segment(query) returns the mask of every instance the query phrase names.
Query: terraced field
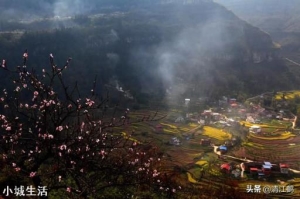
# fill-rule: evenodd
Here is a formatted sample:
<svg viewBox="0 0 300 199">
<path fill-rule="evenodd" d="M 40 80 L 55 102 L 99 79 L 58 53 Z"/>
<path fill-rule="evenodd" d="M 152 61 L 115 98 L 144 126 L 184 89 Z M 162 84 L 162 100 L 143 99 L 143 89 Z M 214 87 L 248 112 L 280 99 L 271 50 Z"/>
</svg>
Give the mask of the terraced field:
<svg viewBox="0 0 300 199">
<path fill-rule="evenodd" d="M 281 162 L 289 164 L 292 168 L 299 169 L 300 157 L 299 153 L 300 149 L 300 137 L 288 132 L 283 133 L 283 134 L 276 137 L 264 137 L 251 134 L 248 137 L 248 141 L 244 143 L 244 146 L 238 151 L 233 153 L 238 157 L 246 157 L 249 159 L 260 161 L 270 161 L 275 163 L 277 162 Z"/>
<path fill-rule="evenodd" d="M 165 153 L 165 158 L 168 162 L 167 169 L 172 169 L 176 166 L 186 169 L 182 174 L 184 181 L 200 188 L 209 186 L 212 191 L 220 190 L 224 185 L 224 177 L 220 170 L 220 164 L 223 160 L 216 160 L 217 156 L 213 151 L 212 147 L 208 146 L 201 146 L 200 142 L 202 138 L 211 138 L 212 143 L 219 145 L 233 136 L 225 130 L 209 126 L 205 126 L 201 129 L 197 123 L 173 123 L 174 119 L 168 118 L 168 112 L 142 111 L 130 112 L 131 121 L 144 119 L 144 122 L 135 123 L 126 127 L 120 127 L 120 132 L 124 132 L 122 136 L 131 136 L 127 138 L 139 142 L 146 142 L 150 141 L 158 145 Z M 259 161 L 283 162 L 289 164 L 292 168 L 299 169 L 300 157 L 299 153 L 300 149 L 300 137 L 297 136 L 286 130 L 288 123 L 278 123 L 259 124 L 263 130 L 267 130 L 268 135 L 249 134 L 248 140 L 243 145 L 239 151 L 231 152 L 236 157 L 252 159 Z M 234 188 L 242 191 L 246 191 L 246 186 L 250 181 L 245 182 L 237 181 Z M 178 146 L 167 144 L 172 137 L 178 137 L 182 143 Z M 300 180 L 295 180 L 288 183 L 294 185 L 295 189 L 300 189 Z M 243 122 L 244 126 L 249 127 L 254 124 Z M 204 178 L 202 177 L 203 169 L 207 169 L 209 165 L 209 170 L 206 170 Z M 214 164 L 209 163 L 212 158 L 216 158 Z M 149 121 L 157 118 L 164 118 L 156 121 Z M 245 194 L 246 199 L 249 195 L 251 199 L 253 195 Z M 264 183 L 260 181 L 259 184 Z"/>
<path fill-rule="evenodd" d="M 274 129 L 284 130 L 288 128 L 288 126 L 292 123 L 290 122 L 283 122 L 280 124 L 281 123 L 271 124 L 256 124 L 254 125 L 256 126 L 260 126 L 263 130 L 266 129 L 272 129 L 276 130 Z M 246 121 L 241 121 L 240 124 L 248 128 L 249 128 L 255 124 Z"/>
</svg>

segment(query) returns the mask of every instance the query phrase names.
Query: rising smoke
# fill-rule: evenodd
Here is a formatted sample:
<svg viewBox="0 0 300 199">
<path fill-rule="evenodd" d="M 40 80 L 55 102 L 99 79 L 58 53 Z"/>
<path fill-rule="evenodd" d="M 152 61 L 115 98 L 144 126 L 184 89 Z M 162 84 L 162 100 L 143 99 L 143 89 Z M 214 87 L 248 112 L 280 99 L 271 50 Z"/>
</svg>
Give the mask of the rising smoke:
<svg viewBox="0 0 300 199">
<path fill-rule="evenodd" d="M 199 98 L 207 95 L 214 83 L 214 78 L 212 72 L 215 68 L 214 60 L 218 59 L 220 60 L 232 57 L 234 56 L 232 51 L 233 48 L 242 37 L 242 31 L 235 31 L 234 35 L 227 22 L 223 18 L 222 14 L 218 10 L 208 14 L 210 14 L 210 18 L 206 19 L 199 18 L 197 23 L 193 24 L 188 20 L 182 24 L 183 26 L 173 38 L 166 41 L 161 41 L 159 45 L 154 49 L 152 48 L 150 53 L 154 54 L 155 63 L 157 63 L 157 67 L 158 73 L 162 79 L 164 89 L 173 101 L 184 100 L 184 98 L 189 98 L 194 97 Z M 185 5 L 179 7 L 175 7 L 170 13 L 179 13 L 183 19 L 188 17 L 190 7 Z M 144 58 L 136 59 L 137 60 L 141 60 Z"/>
</svg>

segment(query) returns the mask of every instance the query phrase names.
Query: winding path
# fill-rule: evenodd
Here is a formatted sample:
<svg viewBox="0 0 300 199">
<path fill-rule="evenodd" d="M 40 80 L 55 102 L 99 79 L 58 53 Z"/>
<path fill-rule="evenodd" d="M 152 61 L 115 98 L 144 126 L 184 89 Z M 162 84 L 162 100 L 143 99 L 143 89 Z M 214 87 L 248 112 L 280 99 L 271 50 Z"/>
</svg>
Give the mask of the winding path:
<svg viewBox="0 0 300 199">
<path fill-rule="evenodd" d="M 286 60 L 298 66 L 300 66 L 300 64 L 288 58 L 285 58 Z"/>
</svg>

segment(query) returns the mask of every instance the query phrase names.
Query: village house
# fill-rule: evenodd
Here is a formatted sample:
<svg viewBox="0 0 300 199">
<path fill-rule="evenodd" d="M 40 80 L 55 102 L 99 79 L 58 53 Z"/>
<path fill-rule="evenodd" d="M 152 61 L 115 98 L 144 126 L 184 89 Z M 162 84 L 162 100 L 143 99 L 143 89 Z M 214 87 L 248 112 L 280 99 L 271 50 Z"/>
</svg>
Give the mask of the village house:
<svg viewBox="0 0 300 199">
<path fill-rule="evenodd" d="M 225 163 L 221 165 L 221 171 L 225 173 L 228 173 L 229 174 L 232 169 L 232 167 L 229 163 Z"/>
<path fill-rule="evenodd" d="M 251 123 L 255 123 L 255 121 L 253 117 L 254 116 L 247 116 L 246 121 L 247 122 Z"/>
<path fill-rule="evenodd" d="M 200 144 L 203 146 L 210 146 L 211 144 L 211 139 L 209 138 L 205 139 L 201 139 Z"/>
<path fill-rule="evenodd" d="M 271 173 L 272 164 L 269 162 L 264 162 L 264 164 L 263 164 L 261 169 L 264 174 L 264 175 L 269 176 Z"/>
<path fill-rule="evenodd" d="M 179 118 L 178 116 L 174 122 L 177 123 L 182 123 L 186 120 L 181 116 L 179 116 Z"/>
<path fill-rule="evenodd" d="M 258 134 L 256 133 L 261 133 L 261 127 L 257 125 L 254 125 L 249 128 L 249 133 L 253 133 Z"/>
<path fill-rule="evenodd" d="M 232 99 L 229 99 L 229 103 L 232 104 L 238 103 L 236 102 L 238 101 L 234 98 L 230 98 Z"/>
<path fill-rule="evenodd" d="M 169 144 L 179 146 L 181 144 L 180 140 L 176 137 L 172 137 L 169 142 Z"/>
<path fill-rule="evenodd" d="M 163 131 L 163 126 L 159 124 L 158 125 L 157 124 L 155 128 L 156 132 L 157 133 L 162 133 Z"/>
<path fill-rule="evenodd" d="M 213 112 L 212 114 L 211 112 L 212 119 L 215 121 L 217 121 L 223 118 L 221 114 L 219 113 Z"/>
<path fill-rule="evenodd" d="M 236 138 L 233 138 L 230 140 L 225 141 L 224 146 L 226 146 L 228 148 L 233 147 L 236 143 L 237 139 L 236 141 Z"/>
<path fill-rule="evenodd" d="M 228 150 L 226 146 L 222 145 L 220 146 L 219 146 L 217 150 L 220 151 L 221 154 L 225 154 L 227 151 Z"/>
</svg>

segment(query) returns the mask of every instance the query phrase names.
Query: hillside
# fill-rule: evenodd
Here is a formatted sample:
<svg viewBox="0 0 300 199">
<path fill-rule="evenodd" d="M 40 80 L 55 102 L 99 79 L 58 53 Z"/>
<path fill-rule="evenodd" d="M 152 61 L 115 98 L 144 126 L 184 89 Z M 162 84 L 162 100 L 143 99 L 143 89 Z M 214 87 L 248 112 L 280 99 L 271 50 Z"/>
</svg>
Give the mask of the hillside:
<svg viewBox="0 0 300 199">
<path fill-rule="evenodd" d="M 70 56 L 74 58 L 72 62 L 72 70 L 67 73 L 69 83 L 78 80 L 80 86 L 90 91 L 91 81 L 96 74 L 99 83 L 97 88 L 100 93 L 105 92 L 104 84 L 114 87 L 121 87 L 125 90 L 130 90 L 131 94 L 141 103 L 147 103 L 151 99 L 161 100 L 169 93 L 172 100 L 180 100 L 187 96 L 197 98 L 204 96 L 215 98 L 224 95 L 230 95 L 242 98 L 246 96 L 272 90 L 292 89 L 298 86 L 299 81 L 280 58 L 280 50 L 273 42 L 270 35 L 242 20 L 222 6 L 210 1 L 197 1 L 145 1 L 133 1 L 128 4 L 120 3 L 116 6 L 99 7 L 99 13 L 95 13 L 96 7 L 79 16 L 41 19 L 28 22 L 5 22 L 1 29 L 2 33 L 0 39 L 0 53 L 3 58 L 7 59 L 10 66 L 17 65 L 20 55 L 26 47 L 29 51 L 29 64 L 38 71 L 47 66 L 49 52 L 53 52 L 57 59 L 57 63 L 63 64 L 65 59 Z"/>
<path fill-rule="evenodd" d="M 295 0 L 288 0 L 284 1 L 276 0 L 266 0 L 262 1 L 256 0 L 249 1 L 245 0 L 216 0 L 214 1 L 223 5 L 227 8 L 231 10 L 235 13 L 241 18 L 245 20 L 251 24 L 258 27 L 267 32 L 271 35 L 274 40 L 282 46 L 282 51 L 283 55 L 298 62 L 300 61 L 299 53 L 300 51 L 300 26 L 299 22 L 300 18 L 300 6 L 299 1 Z"/>
<path fill-rule="evenodd" d="M 300 32 L 300 26 L 298 22 L 300 18 L 300 6 L 299 1 L 295 0 L 288 0 L 284 1 L 278 0 L 266 0 L 262 1 L 256 0 L 249 1 L 245 0 L 214 0 L 214 1 L 223 5 L 237 14 L 237 15 L 246 20 L 250 23 L 263 29 L 269 32 Z"/>
</svg>

